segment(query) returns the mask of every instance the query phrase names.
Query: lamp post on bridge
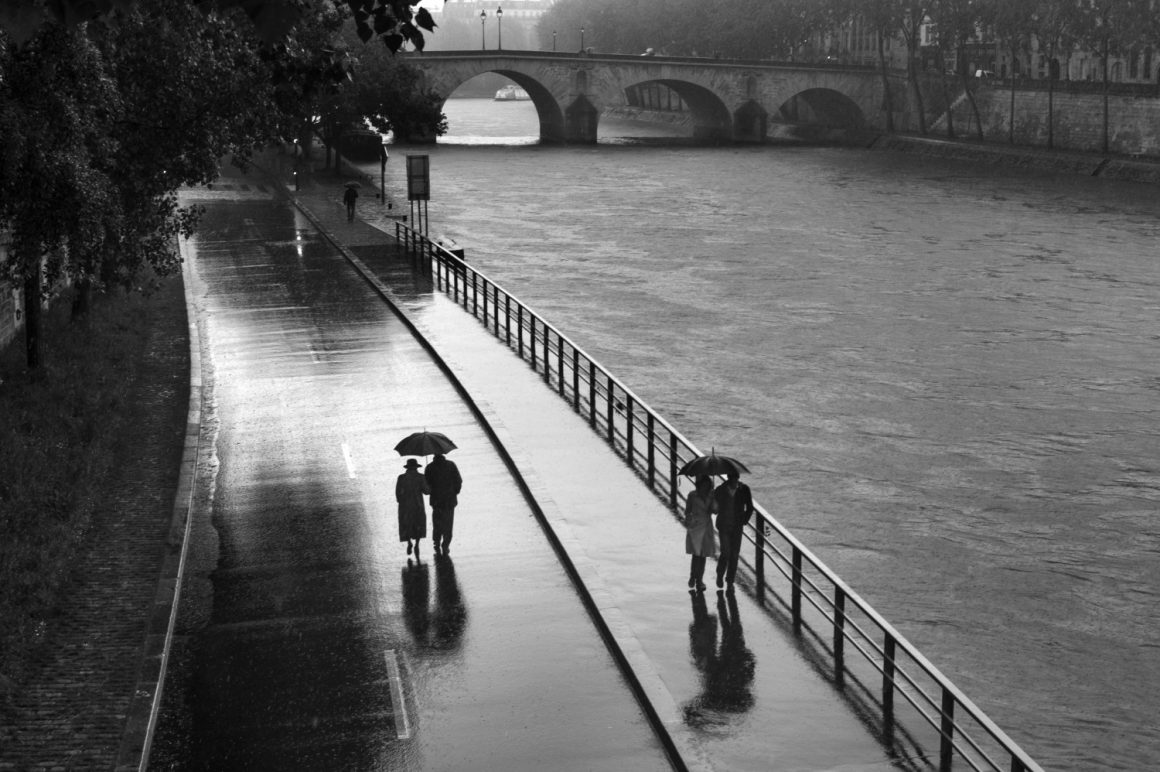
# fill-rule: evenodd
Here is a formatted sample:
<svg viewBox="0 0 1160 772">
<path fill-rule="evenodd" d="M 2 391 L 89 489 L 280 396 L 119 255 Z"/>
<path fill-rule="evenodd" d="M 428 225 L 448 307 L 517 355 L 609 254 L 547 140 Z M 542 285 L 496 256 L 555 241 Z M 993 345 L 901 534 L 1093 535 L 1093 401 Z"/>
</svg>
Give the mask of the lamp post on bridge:
<svg viewBox="0 0 1160 772">
<path fill-rule="evenodd" d="M 552 49 L 553 53 L 557 51 L 557 31 L 553 29 L 552 36 L 553 44 Z"/>
<path fill-rule="evenodd" d="M 498 50 L 502 50 L 502 18 L 503 12 L 501 6 L 497 6 L 496 15 L 498 27 Z"/>
<path fill-rule="evenodd" d="M 584 41 L 585 39 L 585 28 L 582 26 L 580 29 L 580 52 L 583 53 L 585 49 Z"/>
<path fill-rule="evenodd" d="M 485 26 L 487 13 L 485 9 L 480 11 L 481 27 L 481 50 L 486 50 Z"/>
</svg>

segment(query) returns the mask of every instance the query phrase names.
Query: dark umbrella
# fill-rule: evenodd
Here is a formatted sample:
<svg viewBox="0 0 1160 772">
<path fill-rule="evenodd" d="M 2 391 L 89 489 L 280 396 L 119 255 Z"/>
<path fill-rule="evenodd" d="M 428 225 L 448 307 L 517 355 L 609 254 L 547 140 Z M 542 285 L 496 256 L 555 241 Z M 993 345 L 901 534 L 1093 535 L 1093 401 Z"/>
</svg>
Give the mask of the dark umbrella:
<svg viewBox="0 0 1160 772">
<path fill-rule="evenodd" d="M 402 440 L 395 446 L 395 450 L 402 456 L 424 456 L 436 454 L 444 454 L 456 448 L 456 444 L 443 434 L 436 432 L 423 431 L 411 434 Z"/>
<path fill-rule="evenodd" d="M 739 473 L 749 473 L 748 469 L 739 461 L 730 457 L 716 454 L 714 450 L 708 455 L 698 456 L 682 466 L 678 473 L 682 475 L 692 476 L 705 475 L 712 476 L 726 474 L 732 471 Z"/>
<path fill-rule="evenodd" d="M 357 181 L 350 181 L 344 184 L 346 187 L 357 188 L 361 188 L 361 183 Z"/>
</svg>

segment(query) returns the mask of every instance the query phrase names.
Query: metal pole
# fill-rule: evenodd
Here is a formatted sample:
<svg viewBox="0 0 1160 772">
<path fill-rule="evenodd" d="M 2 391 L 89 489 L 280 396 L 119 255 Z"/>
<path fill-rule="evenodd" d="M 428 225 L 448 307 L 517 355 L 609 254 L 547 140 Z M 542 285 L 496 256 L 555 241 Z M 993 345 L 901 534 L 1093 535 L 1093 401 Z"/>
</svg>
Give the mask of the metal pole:
<svg viewBox="0 0 1160 772">
<path fill-rule="evenodd" d="M 677 448 L 677 438 L 675 434 L 670 432 L 669 448 L 670 470 L 669 478 L 670 488 L 670 506 L 675 509 L 677 505 L 677 489 L 678 471 Z"/>
<path fill-rule="evenodd" d="M 940 755 L 939 768 L 941 772 L 948 772 L 952 769 L 953 753 L 954 716 L 955 698 L 945 685 L 942 690 L 941 722 Z"/>
<path fill-rule="evenodd" d="M 654 448 L 655 440 L 655 419 L 653 414 L 650 410 L 647 415 L 647 428 L 648 440 L 647 463 L 648 485 L 650 489 L 654 488 L 655 464 L 655 452 Z"/>
<path fill-rule="evenodd" d="M 481 24 L 481 50 L 486 50 L 485 28 L 486 16 L 486 10 L 481 10 L 480 14 Z"/>
<path fill-rule="evenodd" d="M 497 49 L 502 51 L 502 7 L 497 6 L 496 14 L 498 27 L 498 42 Z"/>
<path fill-rule="evenodd" d="M 802 590 L 801 586 L 802 578 L 802 554 L 799 547 L 794 546 L 792 552 L 792 578 L 791 597 L 792 619 L 795 627 L 800 626 L 802 620 L 801 618 L 802 600 L 801 596 Z"/>
<path fill-rule="evenodd" d="M 626 438 L 626 455 L 630 468 L 635 469 L 634 436 L 634 420 L 633 399 L 631 395 L 626 395 L 626 413 L 627 417 Z"/>
</svg>

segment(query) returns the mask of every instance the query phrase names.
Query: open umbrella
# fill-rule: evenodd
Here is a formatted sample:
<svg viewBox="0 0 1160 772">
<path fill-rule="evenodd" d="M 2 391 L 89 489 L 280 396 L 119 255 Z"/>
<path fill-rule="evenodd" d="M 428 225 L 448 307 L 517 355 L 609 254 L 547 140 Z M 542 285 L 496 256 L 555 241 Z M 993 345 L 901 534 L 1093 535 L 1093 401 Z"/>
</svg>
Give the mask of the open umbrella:
<svg viewBox="0 0 1160 772">
<path fill-rule="evenodd" d="M 355 188 L 361 188 L 361 183 L 357 181 L 350 181 L 344 184 L 346 187 Z"/>
<path fill-rule="evenodd" d="M 748 469 L 739 461 L 731 457 L 716 454 L 714 449 L 710 454 L 696 457 L 682 466 L 677 473 L 689 476 L 705 475 L 712 476 L 726 474 L 732 471 L 739 473 L 749 473 Z"/>
<path fill-rule="evenodd" d="M 411 434 L 402 440 L 395 446 L 395 450 L 402 456 L 424 456 L 436 454 L 444 454 L 456 448 L 456 444 L 443 434 L 438 432 L 421 431 Z"/>
</svg>

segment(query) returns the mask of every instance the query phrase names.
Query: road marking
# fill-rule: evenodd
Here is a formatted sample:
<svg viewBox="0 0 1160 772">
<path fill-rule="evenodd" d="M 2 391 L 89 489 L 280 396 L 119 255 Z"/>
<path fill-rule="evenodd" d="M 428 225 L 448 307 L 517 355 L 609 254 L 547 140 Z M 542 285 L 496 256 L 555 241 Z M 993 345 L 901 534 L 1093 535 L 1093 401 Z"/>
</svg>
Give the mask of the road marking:
<svg viewBox="0 0 1160 772">
<path fill-rule="evenodd" d="M 403 695 L 400 672 L 398 662 L 398 656 L 395 650 L 388 649 L 384 651 L 392 702 L 395 710 L 395 726 L 398 739 L 409 739 L 411 735 L 409 720 Z"/>
<path fill-rule="evenodd" d="M 348 443 L 343 442 L 342 447 L 343 453 L 348 470 L 348 475 L 350 479 L 354 479 L 357 477 L 355 468 Z"/>
</svg>

